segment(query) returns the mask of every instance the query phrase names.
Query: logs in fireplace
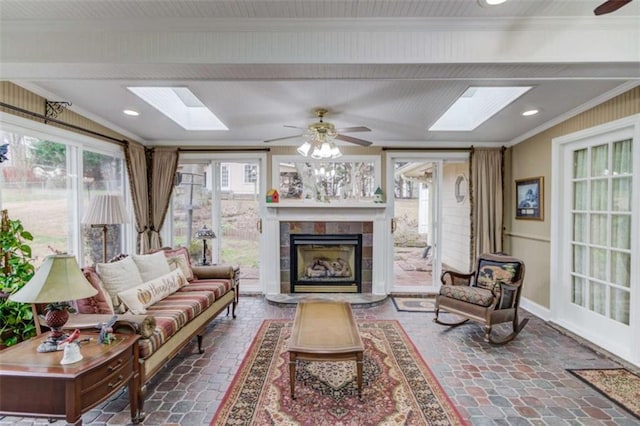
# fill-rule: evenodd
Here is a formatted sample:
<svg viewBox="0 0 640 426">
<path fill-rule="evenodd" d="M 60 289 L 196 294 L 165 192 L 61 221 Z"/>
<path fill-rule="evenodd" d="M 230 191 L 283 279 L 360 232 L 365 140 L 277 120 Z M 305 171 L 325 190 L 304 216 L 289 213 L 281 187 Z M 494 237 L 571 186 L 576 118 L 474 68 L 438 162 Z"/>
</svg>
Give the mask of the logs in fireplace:
<svg viewBox="0 0 640 426">
<path fill-rule="evenodd" d="M 290 241 L 291 255 L 290 270 L 292 293 L 306 292 L 316 293 L 333 292 L 361 293 L 362 239 L 362 234 L 325 234 L 321 235 L 301 234 L 290 234 Z"/>
</svg>

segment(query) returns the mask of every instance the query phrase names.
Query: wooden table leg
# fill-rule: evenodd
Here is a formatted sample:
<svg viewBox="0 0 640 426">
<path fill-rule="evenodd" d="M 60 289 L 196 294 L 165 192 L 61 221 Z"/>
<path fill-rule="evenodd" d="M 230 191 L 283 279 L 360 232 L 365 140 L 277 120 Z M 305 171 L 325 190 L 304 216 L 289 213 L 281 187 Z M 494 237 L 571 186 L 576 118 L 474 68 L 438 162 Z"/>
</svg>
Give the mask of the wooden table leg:
<svg viewBox="0 0 640 426">
<path fill-rule="evenodd" d="M 295 389 L 295 378 L 296 360 L 297 356 L 298 355 L 293 352 L 289 352 L 289 358 L 290 356 L 289 365 L 290 387 L 290 394 L 292 399 L 295 399 L 294 393 Z"/>
<path fill-rule="evenodd" d="M 363 352 L 358 352 L 356 355 L 357 377 L 358 394 L 361 399 L 362 397 L 362 386 L 363 378 L 362 380 L 363 372 Z"/>
</svg>

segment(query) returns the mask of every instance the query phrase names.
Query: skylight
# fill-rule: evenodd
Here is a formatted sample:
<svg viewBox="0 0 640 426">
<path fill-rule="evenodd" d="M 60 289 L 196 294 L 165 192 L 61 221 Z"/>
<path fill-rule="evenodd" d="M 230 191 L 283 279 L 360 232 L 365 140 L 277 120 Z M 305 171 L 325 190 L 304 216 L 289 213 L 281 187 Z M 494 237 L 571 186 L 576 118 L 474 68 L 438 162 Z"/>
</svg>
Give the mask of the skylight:
<svg viewBox="0 0 640 426">
<path fill-rule="evenodd" d="M 429 131 L 470 131 L 476 128 L 505 107 L 532 88 L 531 86 L 518 86 L 514 87 L 469 87 L 433 125 L 429 129 Z"/>
<path fill-rule="evenodd" d="M 186 130 L 198 131 L 213 130 L 229 130 L 187 87 L 127 87 L 130 91 L 142 99 L 174 121 Z"/>
</svg>

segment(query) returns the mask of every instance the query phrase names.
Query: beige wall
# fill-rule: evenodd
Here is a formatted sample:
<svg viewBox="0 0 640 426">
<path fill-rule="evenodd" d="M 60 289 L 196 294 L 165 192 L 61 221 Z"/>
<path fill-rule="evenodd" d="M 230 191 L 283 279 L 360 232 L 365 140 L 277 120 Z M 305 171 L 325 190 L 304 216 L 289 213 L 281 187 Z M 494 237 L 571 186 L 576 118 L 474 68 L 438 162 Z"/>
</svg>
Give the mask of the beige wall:
<svg viewBox="0 0 640 426">
<path fill-rule="evenodd" d="M 39 114 L 45 114 L 45 98 L 44 98 L 10 82 L 6 81 L 0 81 L 0 101 L 13 106 Z M 65 110 L 56 117 L 57 120 L 114 138 L 122 141 L 131 139 L 124 136 L 86 118 L 70 110 Z M 0 107 L 0 111 L 20 116 L 40 122 L 42 121 L 31 116 L 17 112 L 7 108 Z M 67 130 L 75 133 L 84 134 L 83 132 L 53 123 L 49 122 L 49 125 Z M 62 99 L 52 99 L 52 101 L 67 101 Z M 116 143 L 112 141 L 105 139 L 105 142 Z"/>
<path fill-rule="evenodd" d="M 550 308 L 550 289 L 553 284 L 550 280 L 550 242 L 553 237 L 550 233 L 550 212 L 553 207 L 550 202 L 551 174 L 551 139 L 638 113 L 640 113 L 640 86 L 636 88 L 582 113 L 512 147 L 507 154 L 505 178 L 505 250 L 525 261 L 527 268 L 523 293 L 524 297 L 546 308 Z M 536 176 L 544 176 L 544 221 L 515 220 L 515 180 Z"/>
<path fill-rule="evenodd" d="M 442 221 L 442 231 L 443 235 L 442 244 L 442 262 L 448 266 L 462 272 L 469 272 L 470 240 L 470 205 L 468 193 L 463 202 L 459 203 L 455 197 L 455 183 L 458 176 L 463 175 L 468 178 L 468 174 L 469 165 L 466 163 L 446 163 L 443 168 Z"/>
</svg>

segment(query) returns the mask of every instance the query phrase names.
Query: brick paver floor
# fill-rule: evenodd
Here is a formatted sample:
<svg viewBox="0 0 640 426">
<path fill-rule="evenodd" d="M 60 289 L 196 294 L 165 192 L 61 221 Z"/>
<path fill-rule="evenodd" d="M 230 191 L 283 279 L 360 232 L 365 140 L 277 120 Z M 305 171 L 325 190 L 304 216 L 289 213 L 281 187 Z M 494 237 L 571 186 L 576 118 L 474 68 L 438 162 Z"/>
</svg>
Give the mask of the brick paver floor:
<svg viewBox="0 0 640 426">
<path fill-rule="evenodd" d="M 639 425 L 640 421 L 568 373 L 565 368 L 608 367 L 620 366 L 617 359 L 601 355 L 588 346 L 560 332 L 543 321 L 524 312 L 523 316 L 530 317 L 529 323 L 518 337 L 507 346 L 495 347 L 484 343 L 482 327 L 472 324 L 450 329 L 432 323 L 433 313 L 398 312 L 390 300 L 376 306 L 353 309 L 356 319 L 395 319 L 400 322 L 462 415 L 473 425 Z M 263 319 L 293 319 L 295 308 L 270 303 L 261 296 L 242 296 L 235 320 L 222 314 L 208 326 L 205 338 L 205 354 L 197 354 L 195 341 L 190 344 L 151 381 L 145 403 L 146 419 L 143 425 L 209 425 Z M 85 425 L 129 425 L 128 399 L 125 392 L 82 416 Z M 0 425 L 48 424 L 47 419 L 0 418 Z M 44 394 L 32 397 L 47 398 Z"/>
</svg>

